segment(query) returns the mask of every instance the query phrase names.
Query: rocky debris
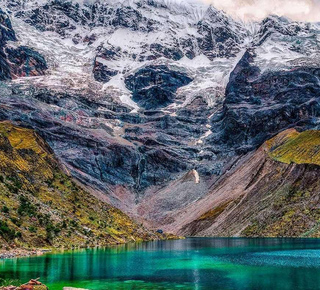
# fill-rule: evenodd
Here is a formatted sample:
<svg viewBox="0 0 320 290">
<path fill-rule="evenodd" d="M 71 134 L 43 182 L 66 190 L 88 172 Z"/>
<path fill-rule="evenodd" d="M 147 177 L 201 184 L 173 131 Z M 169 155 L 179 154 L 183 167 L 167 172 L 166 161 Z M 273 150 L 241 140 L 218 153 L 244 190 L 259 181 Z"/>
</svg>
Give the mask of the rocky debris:
<svg viewBox="0 0 320 290">
<path fill-rule="evenodd" d="M 0 250 L 0 259 L 6 259 L 22 257 L 37 256 L 44 254 L 46 252 L 48 252 L 48 250 L 35 249 L 33 250 L 22 249 L 18 248 L 18 249 Z"/>
<path fill-rule="evenodd" d="M 320 132 L 315 130 L 300 133 L 293 129 L 289 129 L 264 143 L 258 150 L 247 154 L 238 160 L 226 174 L 212 184 L 207 195 L 195 202 L 185 207 L 178 212 L 167 216 L 171 223 L 164 227 L 165 231 L 179 228 L 179 234 L 190 236 L 248 236 L 271 237 L 319 237 L 320 233 L 318 225 L 319 213 L 319 184 L 318 180 L 320 159 L 318 148 L 319 144 Z"/>
<path fill-rule="evenodd" d="M 36 278 L 38 279 L 32 279 L 27 283 L 24 284 L 20 286 L 12 286 L 0 287 L 1 290 L 49 290 L 49 289 L 46 285 L 42 284 L 39 280 L 41 278 Z"/>
<path fill-rule="evenodd" d="M 132 98 L 142 107 L 146 109 L 155 109 L 164 107 L 168 105 L 174 101 L 175 94 L 177 89 L 190 83 L 193 80 L 185 74 L 177 71 L 171 70 L 166 66 L 160 65 L 162 66 L 148 66 L 143 68 L 139 70 L 134 74 L 129 76 L 125 79 L 125 83 L 127 88 L 132 91 Z"/>
</svg>

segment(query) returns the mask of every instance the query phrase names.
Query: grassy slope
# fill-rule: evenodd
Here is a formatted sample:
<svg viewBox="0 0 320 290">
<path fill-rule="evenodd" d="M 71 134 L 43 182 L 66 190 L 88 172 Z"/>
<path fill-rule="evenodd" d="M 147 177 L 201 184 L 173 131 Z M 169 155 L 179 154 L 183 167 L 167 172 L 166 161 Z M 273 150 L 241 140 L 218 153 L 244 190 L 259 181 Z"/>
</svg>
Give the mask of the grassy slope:
<svg viewBox="0 0 320 290">
<path fill-rule="evenodd" d="M 32 130 L 16 127 L 7 122 L 1 122 L 0 127 L 0 245 L 7 247 L 14 246 L 23 247 L 45 247 L 49 246 L 60 247 L 105 245 L 133 241 L 156 239 L 160 237 L 132 221 L 129 217 L 120 211 L 105 203 L 100 201 L 80 188 L 62 171 L 46 143 Z"/>
<path fill-rule="evenodd" d="M 267 142 L 270 149 L 269 156 L 274 160 L 288 164 L 292 163 L 299 164 L 311 164 L 320 165 L 320 131 L 314 130 L 310 130 L 300 133 L 293 129 L 283 132 Z"/>
<path fill-rule="evenodd" d="M 272 168 L 274 172 L 268 176 L 267 182 L 270 184 L 279 184 L 274 191 L 269 191 L 269 214 L 264 218 L 259 218 L 253 221 L 251 225 L 242 233 L 248 236 L 289 236 L 312 237 L 320 237 L 320 202 L 319 198 L 320 188 L 320 131 L 314 130 L 310 130 L 300 133 L 293 129 L 289 129 L 277 135 L 277 136 L 266 142 L 266 146 L 269 158 L 275 162 Z"/>
</svg>

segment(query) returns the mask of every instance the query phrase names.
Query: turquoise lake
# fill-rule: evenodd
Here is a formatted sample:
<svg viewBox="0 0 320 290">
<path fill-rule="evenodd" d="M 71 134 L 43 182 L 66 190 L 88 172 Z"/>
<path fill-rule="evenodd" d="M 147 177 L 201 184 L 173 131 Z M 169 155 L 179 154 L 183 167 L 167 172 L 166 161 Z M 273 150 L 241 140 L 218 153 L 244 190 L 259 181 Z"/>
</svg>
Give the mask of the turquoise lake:
<svg viewBox="0 0 320 290">
<path fill-rule="evenodd" d="M 320 289 L 320 239 L 255 239 L 233 238 L 189 238 L 184 240 L 147 242 L 100 249 L 91 249 L 53 253 L 37 257 L 4 260 L 0 260 L 0 277 L 18 279 L 25 282 L 32 278 L 41 277 L 41 281 L 48 285 L 50 290 L 61 290 L 63 286 L 69 286 L 85 288 L 94 290 L 115 289 L 274 289 Z"/>
</svg>

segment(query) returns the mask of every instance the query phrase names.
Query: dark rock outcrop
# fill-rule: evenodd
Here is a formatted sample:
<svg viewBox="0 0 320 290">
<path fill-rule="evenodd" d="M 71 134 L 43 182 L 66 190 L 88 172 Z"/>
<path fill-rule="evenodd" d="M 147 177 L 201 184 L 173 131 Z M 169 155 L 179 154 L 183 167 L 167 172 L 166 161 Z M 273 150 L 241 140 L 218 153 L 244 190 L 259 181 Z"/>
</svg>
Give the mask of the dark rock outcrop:
<svg viewBox="0 0 320 290">
<path fill-rule="evenodd" d="M 16 41 L 17 39 L 10 20 L 7 14 L 1 9 L 0 10 L 0 46 L 2 47 L 6 45 L 7 41 Z"/>
<path fill-rule="evenodd" d="M 296 36 L 302 32 L 306 34 L 310 31 L 310 23 L 301 24 L 303 23 L 291 22 L 286 18 L 273 15 L 269 16 L 262 21 L 260 25 L 260 28 L 255 38 L 256 45 L 260 46 L 266 40 L 273 34 L 279 33 L 285 37 L 287 36 L 292 37 Z"/>
<path fill-rule="evenodd" d="M 10 20 L 7 14 L 0 9 L 0 80 L 4 80 L 12 78 L 11 77 L 11 75 L 10 68 L 7 62 L 7 57 L 4 51 L 4 47 L 6 46 L 8 40 L 9 41 L 16 41 L 17 39 Z"/>
<path fill-rule="evenodd" d="M 5 48 L 5 52 L 7 55 L 8 61 L 11 68 L 11 73 L 13 77 L 23 77 L 43 75 L 48 68 L 47 64 L 44 58 L 41 54 L 34 50 L 25 46 L 21 46 L 17 48 Z"/>
<path fill-rule="evenodd" d="M 106 83 L 107 82 L 114 76 L 118 74 L 118 71 L 108 68 L 108 66 L 102 64 L 102 63 L 95 61 L 94 67 L 93 69 L 93 73 L 95 80 Z"/>
<path fill-rule="evenodd" d="M 159 66 L 148 66 L 141 69 L 133 75 L 128 76 L 125 81 L 126 87 L 132 91 L 133 100 L 134 100 L 142 107 L 146 109 L 154 109 L 164 107 L 168 105 L 174 101 L 174 97 L 177 89 L 188 84 L 193 80 L 186 75 L 186 74 L 179 72 L 171 70 L 167 67 L 163 65 Z"/>
<path fill-rule="evenodd" d="M 156 21 L 145 17 L 135 8 L 128 6 L 121 5 L 109 6 L 106 2 L 106 5 L 102 5 L 98 3 L 87 4 L 81 7 L 78 3 L 74 3 L 70 1 L 51 0 L 51 1 L 34 9 L 28 10 L 18 10 L 15 17 L 23 18 L 29 24 L 41 31 L 54 31 L 64 37 L 75 31 L 78 24 L 87 27 L 107 27 L 111 26 L 115 28 L 128 28 L 134 31 L 151 31 L 155 29 Z"/>
<path fill-rule="evenodd" d="M 178 44 L 175 46 L 171 47 L 167 47 L 161 44 L 157 43 L 154 43 L 150 45 L 150 51 L 152 54 L 147 58 L 148 60 L 155 59 L 160 58 L 158 57 L 163 57 L 174 60 L 179 60 L 184 56 L 183 52 L 179 49 L 179 45 Z"/>
<path fill-rule="evenodd" d="M 43 75 L 48 68 L 45 59 L 37 52 L 30 48 L 24 46 L 16 47 L 18 48 L 7 47 L 7 41 L 17 41 L 11 22 L 7 14 L 0 9 L 0 76 L 0 80 L 6 80 L 17 77 L 30 76 Z"/>
<path fill-rule="evenodd" d="M 230 80 L 226 92 L 226 97 L 221 115 L 217 115 L 213 121 L 213 126 L 217 129 L 211 138 L 211 142 L 230 146 L 241 152 L 247 152 L 259 146 L 267 139 L 283 130 L 295 126 L 301 126 L 301 128 L 316 128 L 320 115 L 320 101 L 319 97 L 320 89 L 318 78 L 319 78 L 320 70 L 316 68 L 300 67 L 285 71 L 271 72 L 260 73 L 260 69 L 253 65 L 254 55 L 254 51 L 247 51 L 231 75 Z"/>
<path fill-rule="evenodd" d="M 208 58 L 212 60 L 218 57 L 234 57 L 240 50 L 240 45 L 245 34 L 242 28 L 236 24 L 230 25 L 230 19 L 225 15 L 219 11 L 212 7 L 210 7 L 207 12 L 203 20 L 202 20 L 197 23 L 197 27 L 198 33 L 203 37 L 198 37 L 197 40 L 200 49 Z"/>
</svg>

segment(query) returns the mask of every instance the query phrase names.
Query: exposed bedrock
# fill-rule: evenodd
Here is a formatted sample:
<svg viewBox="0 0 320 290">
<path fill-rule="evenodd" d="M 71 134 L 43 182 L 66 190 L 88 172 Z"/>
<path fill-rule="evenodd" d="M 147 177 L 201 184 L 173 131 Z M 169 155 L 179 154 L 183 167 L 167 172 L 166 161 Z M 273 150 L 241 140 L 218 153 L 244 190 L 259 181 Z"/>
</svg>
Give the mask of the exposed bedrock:
<svg viewBox="0 0 320 290">
<path fill-rule="evenodd" d="M 114 205 L 121 207 L 127 202 L 123 198 L 140 200 L 147 189 L 161 187 L 189 170 L 197 169 L 200 174 L 209 176 L 219 171 L 221 166 L 211 148 L 201 149 L 197 142 L 208 130 L 206 126 L 208 117 L 213 112 L 207 109 L 207 104 L 199 99 L 178 110 L 176 116 L 168 116 L 162 112 L 150 111 L 143 114 L 135 113 L 129 114 L 129 109 L 103 99 L 88 99 L 84 96 L 58 93 L 47 90 L 21 90 L 17 87 L 9 88 L 3 85 L 0 112 L 0 120 L 11 120 L 18 124 L 36 129 L 45 139 L 53 149 L 56 155 L 70 173 L 84 184 L 107 195 Z M 132 202 L 131 209 L 136 205 Z"/>
<path fill-rule="evenodd" d="M 7 55 L 8 62 L 11 69 L 11 73 L 13 78 L 20 77 L 28 77 L 33 76 L 44 75 L 46 70 L 48 69 L 46 62 L 44 58 L 41 54 L 34 50 L 25 46 L 21 46 L 17 48 L 5 48 L 5 52 Z"/>
<path fill-rule="evenodd" d="M 171 70 L 166 66 L 162 65 L 160 66 L 156 66 L 152 65 L 139 69 L 135 74 L 131 75 L 126 78 L 125 83 L 127 88 L 132 91 L 132 98 L 142 107 L 146 109 L 154 109 L 164 107 L 168 105 L 174 101 L 175 94 L 178 88 L 184 86 L 188 84 L 193 80 L 186 75 L 187 74 L 177 71 Z"/>
<path fill-rule="evenodd" d="M 94 63 L 93 74 L 96 81 L 105 83 L 109 82 L 112 77 L 118 74 L 119 73 L 115 70 L 111 69 L 107 66 L 102 64 L 102 63 L 95 61 Z"/>
<path fill-rule="evenodd" d="M 16 41 L 17 39 L 10 20 L 7 14 L 0 9 L 0 22 L 1 26 L 0 27 L 0 31 L 1 35 L 0 36 L 0 45 L 3 46 L 8 42 L 6 41 Z"/>
<path fill-rule="evenodd" d="M 16 41 L 17 39 L 10 20 L 7 14 L 0 9 L 0 80 L 4 80 L 12 78 L 11 77 L 11 75 L 10 68 L 7 62 L 7 57 L 5 53 L 4 52 L 4 48 L 6 45 L 8 40 L 9 41 Z"/>
<path fill-rule="evenodd" d="M 8 41 L 17 41 L 15 33 L 12 27 L 11 22 L 7 14 L 0 9 L 0 80 L 6 80 L 19 77 L 43 75 L 48 68 L 45 59 L 37 52 L 31 48 L 23 46 L 17 47 L 7 46 Z"/>
<path fill-rule="evenodd" d="M 227 58 L 236 56 L 240 52 L 241 48 L 241 44 L 246 35 L 246 31 L 237 23 L 233 23 L 233 25 L 230 25 L 232 21 L 227 17 L 212 7 L 210 7 L 207 12 L 204 18 L 197 23 L 197 29 L 199 36 L 197 39 L 198 45 L 200 49 L 208 58 L 212 60 L 218 57 L 225 57 Z"/>
<path fill-rule="evenodd" d="M 319 82 L 320 68 L 298 67 L 287 71 L 269 72 L 261 73 L 258 67 L 254 66 L 254 51 L 247 51 L 232 73 L 230 79 L 226 92 L 226 97 L 223 108 L 220 113 L 216 114 L 212 119 L 212 126 L 215 130 L 213 134 L 209 137 L 211 144 L 219 144 L 223 147 L 227 146 L 235 149 L 238 153 L 251 151 L 261 145 L 264 141 L 283 130 L 291 127 L 310 128 L 317 128 L 319 123 L 320 111 L 320 89 Z"/>
</svg>

